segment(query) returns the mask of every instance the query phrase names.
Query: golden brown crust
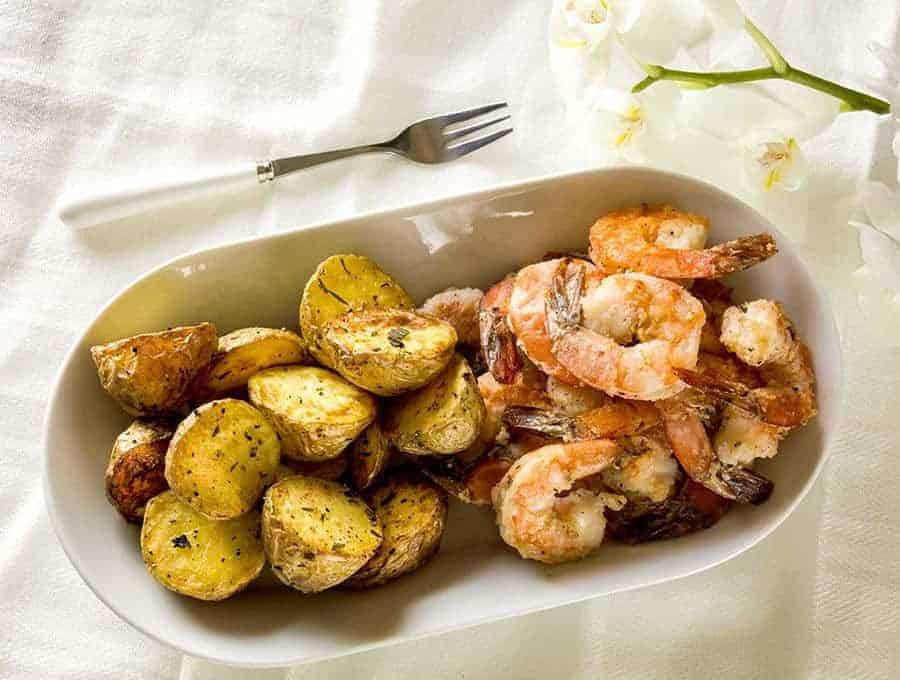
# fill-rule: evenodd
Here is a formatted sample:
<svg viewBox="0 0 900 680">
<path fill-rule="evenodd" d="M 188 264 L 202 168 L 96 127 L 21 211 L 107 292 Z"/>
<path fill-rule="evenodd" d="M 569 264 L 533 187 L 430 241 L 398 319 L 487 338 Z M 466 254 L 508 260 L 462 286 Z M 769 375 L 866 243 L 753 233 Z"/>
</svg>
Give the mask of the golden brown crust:
<svg viewBox="0 0 900 680">
<path fill-rule="evenodd" d="M 141 522 L 147 501 L 168 488 L 164 473 L 166 451 L 175 429 L 165 420 L 147 420 L 137 419 L 117 437 L 111 452 L 105 475 L 106 495 L 111 504 L 130 522 Z"/>
<path fill-rule="evenodd" d="M 354 486 L 359 490 L 365 490 L 375 482 L 385 469 L 390 457 L 390 446 L 384 434 L 380 423 L 376 419 L 354 442 L 350 449 L 350 476 Z"/>
<path fill-rule="evenodd" d="M 194 326 L 180 327 L 156 333 L 141 334 L 91 348 L 91 356 L 97 368 L 101 385 L 121 406 L 127 413 L 137 416 L 163 415 L 176 412 L 185 405 L 187 389 L 200 371 L 209 364 L 217 343 L 217 329 L 212 323 L 202 323 Z"/>
</svg>

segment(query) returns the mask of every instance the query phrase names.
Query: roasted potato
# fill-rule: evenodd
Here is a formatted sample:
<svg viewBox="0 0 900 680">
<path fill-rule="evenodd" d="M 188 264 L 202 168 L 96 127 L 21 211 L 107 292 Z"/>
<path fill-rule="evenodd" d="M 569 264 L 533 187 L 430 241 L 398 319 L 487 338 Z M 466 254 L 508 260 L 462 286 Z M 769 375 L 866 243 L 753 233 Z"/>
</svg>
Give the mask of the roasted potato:
<svg viewBox="0 0 900 680">
<path fill-rule="evenodd" d="M 193 411 L 177 428 L 168 448 L 165 467 L 165 476 L 171 489 L 183 500 L 200 513 L 211 519 L 229 519 L 243 514 L 253 508 L 265 488 L 274 477 L 280 458 L 280 443 L 275 429 L 259 411 L 248 403 L 234 399 L 221 399 L 204 404 Z"/>
<path fill-rule="evenodd" d="M 448 506 L 446 493 L 420 475 L 407 471 L 401 471 L 392 475 L 367 498 L 382 527 L 383 541 L 368 562 L 347 581 L 347 585 L 358 587 L 373 587 L 397 578 L 418 568 L 437 552 L 445 528 Z"/>
<path fill-rule="evenodd" d="M 300 474 L 319 478 L 334 481 L 338 480 L 347 470 L 349 466 L 349 456 L 345 451 L 336 457 L 321 461 L 311 462 L 307 462 L 288 460 L 286 466 L 294 471 L 294 474 Z"/>
<path fill-rule="evenodd" d="M 443 373 L 431 383 L 422 389 L 395 399 L 388 406 L 384 426 L 389 441 L 402 452 L 422 455 L 451 454 L 466 450 L 478 436 L 485 417 L 485 406 L 471 370 L 463 357 L 456 353 Z"/>
<path fill-rule="evenodd" d="M 194 510 L 169 490 L 152 498 L 147 505 L 140 537 L 142 557 L 151 575 L 165 587 L 180 594 L 202 600 L 221 600 L 229 597 L 245 587 L 259 575 L 265 564 L 265 557 L 261 536 L 260 513 L 251 512 L 237 518 L 221 521 L 210 520 Z"/>
<path fill-rule="evenodd" d="M 382 540 L 381 528 L 373 510 L 341 483 L 298 475 L 281 480 L 267 490 L 263 506 L 262 530 L 266 555 L 277 577 L 284 583 L 305 593 L 319 592 L 342 582 L 354 573 L 372 557 Z"/>
<path fill-rule="evenodd" d="M 334 255 L 321 262 L 304 289 L 299 309 L 299 318 L 301 333 L 312 355 L 323 364 L 328 365 L 326 354 L 320 345 L 320 333 L 323 326 L 331 319 L 351 311 L 379 309 L 411 309 L 415 306 L 410 296 L 392 277 L 383 271 L 369 258 L 357 255 Z"/>
<path fill-rule="evenodd" d="M 354 486 L 359 490 L 364 490 L 373 484 L 385 469 L 390 456 L 390 447 L 379 423 L 376 419 L 353 443 L 349 451 L 350 467 L 350 476 Z"/>
<path fill-rule="evenodd" d="M 377 411 L 374 398 L 331 371 L 318 367 L 298 366 L 267 369 L 253 376 L 247 384 L 251 401 L 269 417 L 281 437 L 283 455 L 294 460 L 316 462 L 336 457 L 372 422 Z"/>
<path fill-rule="evenodd" d="M 453 355 L 457 340 L 457 333 L 450 324 L 433 317 L 402 310 L 374 310 L 353 312 L 332 319 L 320 329 L 320 348 L 323 352 L 323 363 L 331 367 L 352 383 L 379 396 L 394 396 L 417 389 L 428 383 L 443 370 Z"/>
<path fill-rule="evenodd" d="M 162 415 L 178 411 L 185 403 L 187 389 L 200 371 L 209 364 L 217 342 L 216 327 L 208 322 L 193 326 L 173 328 L 162 332 L 142 334 L 91 348 L 91 356 L 97 368 L 101 384 L 128 414 L 138 416 Z"/>
<path fill-rule="evenodd" d="M 198 374 L 190 389 L 190 396 L 196 403 L 228 395 L 246 386 L 250 377 L 261 370 L 275 366 L 306 363 L 310 358 L 302 338 L 294 332 L 283 329 L 252 327 L 234 331 L 219 338 L 217 349 L 207 367 Z"/>
<path fill-rule="evenodd" d="M 137 419 L 116 438 L 111 452 L 105 475 L 106 494 L 109 501 L 129 522 L 141 522 L 147 501 L 168 488 L 164 473 L 166 452 L 174 431 L 173 426 L 163 420 L 145 420 Z"/>
</svg>

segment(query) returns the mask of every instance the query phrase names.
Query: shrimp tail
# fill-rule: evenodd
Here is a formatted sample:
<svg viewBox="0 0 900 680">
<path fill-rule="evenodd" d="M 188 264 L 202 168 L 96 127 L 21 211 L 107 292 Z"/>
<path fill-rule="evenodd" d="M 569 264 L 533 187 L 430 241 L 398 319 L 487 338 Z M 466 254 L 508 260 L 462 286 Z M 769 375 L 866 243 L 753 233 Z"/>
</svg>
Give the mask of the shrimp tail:
<svg viewBox="0 0 900 680">
<path fill-rule="evenodd" d="M 499 383 L 508 384 L 514 383 L 523 366 L 515 337 L 507 324 L 506 313 L 514 279 L 510 276 L 489 289 L 482 299 L 479 308 L 478 317 L 481 348 L 488 370 Z"/>
<path fill-rule="evenodd" d="M 731 273 L 742 271 L 768 259 L 776 254 L 778 250 L 774 240 L 771 235 L 763 233 L 737 239 L 716 245 L 709 249 L 711 270 L 708 278 L 716 278 Z"/>
<path fill-rule="evenodd" d="M 488 369 L 498 382 L 504 384 L 513 384 L 524 365 L 517 346 L 515 337 L 509 329 L 503 318 L 495 318 L 491 319 L 483 319 L 481 325 L 482 334 L 481 338 L 483 355 Z"/>
<path fill-rule="evenodd" d="M 507 407 L 504 412 L 502 418 L 506 426 L 537 432 L 566 441 L 574 441 L 577 437 L 574 418 L 551 411 L 526 407 Z"/>
<path fill-rule="evenodd" d="M 546 299 L 547 323 L 548 332 L 552 340 L 556 339 L 563 331 L 577 328 L 581 323 L 582 318 L 581 301 L 581 295 L 584 283 L 584 269 L 580 267 L 569 267 L 570 260 L 562 260 L 559 265 Z"/>
<path fill-rule="evenodd" d="M 743 503 L 758 505 L 766 501 L 771 494 L 775 483 L 751 469 L 734 466 L 720 465 L 716 472 L 716 476 L 733 496 L 734 500 Z"/>
<path fill-rule="evenodd" d="M 731 502 L 717 495 L 687 477 L 678 494 L 659 503 L 643 504 L 632 503 L 624 508 L 622 512 L 610 514 L 609 523 L 610 531 L 617 540 L 632 545 L 652 541 L 676 538 L 713 526 L 727 511 L 731 506 Z"/>
<path fill-rule="evenodd" d="M 806 385 L 772 388 L 751 388 L 741 383 L 689 370 L 675 369 L 680 379 L 692 387 L 717 400 L 726 402 L 758 419 L 776 427 L 791 428 L 802 426 L 816 414 L 814 394 Z"/>
</svg>

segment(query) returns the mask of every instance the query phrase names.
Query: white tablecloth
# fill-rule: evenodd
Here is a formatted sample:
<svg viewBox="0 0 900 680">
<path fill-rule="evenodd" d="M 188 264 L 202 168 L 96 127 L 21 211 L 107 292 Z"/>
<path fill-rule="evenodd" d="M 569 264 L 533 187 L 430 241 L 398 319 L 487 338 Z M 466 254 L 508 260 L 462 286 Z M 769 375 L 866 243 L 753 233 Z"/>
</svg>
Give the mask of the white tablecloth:
<svg viewBox="0 0 900 680">
<path fill-rule="evenodd" d="M 39 479 L 41 420 L 55 372 L 70 342 L 114 292 L 144 270 L 187 250 L 265 232 L 574 166 L 580 158 L 551 122 L 555 94 L 547 89 L 545 1 L 485 2 L 306 0 L 257 2 L 0 1 L 0 433 L 0 678 L 225 678 L 243 674 L 187 659 L 142 637 L 93 598 L 57 545 L 44 508 Z M 828 468 L 797 512 L 770 539 L 722 567 L 681 581 L 286 672 L 290 678 L 396 677 L 499 678 L 577 677 L 888 678 L 898 673 L 900 518 L 896 455 L 900 431 L 897 402 L 900 350 L 876 335 L 857 308 L 848 277 L 859 262 L 855 234 L 845 223 L 855 182 L 867 176 L 889 178 L 895 169 L 887 155 L 892 129 L 867 114 L 853 114 L 811 145 L 813 172 L 805 254 L 830 291 L 843 334 L 847 379 L 845 419 Z M 287 178 L 271 191 L 163 211 L 154 218 L 73 234 L 54 218 L 53 208 L 62 192 L 123 174 L 165 173 L 377 139 L 411 118 L 501 98 L 525 105 L 516 111 L 517 134 L 462 162 L 439 168 L 414 167 L 392 158 L 369 157 Z M 746 10 L 796 62 L 835 78 L 874 68 L 863 47 L 868 39 L 894 45 L 898 27 L 897 1 L 745 0 Z"/>
</svg>

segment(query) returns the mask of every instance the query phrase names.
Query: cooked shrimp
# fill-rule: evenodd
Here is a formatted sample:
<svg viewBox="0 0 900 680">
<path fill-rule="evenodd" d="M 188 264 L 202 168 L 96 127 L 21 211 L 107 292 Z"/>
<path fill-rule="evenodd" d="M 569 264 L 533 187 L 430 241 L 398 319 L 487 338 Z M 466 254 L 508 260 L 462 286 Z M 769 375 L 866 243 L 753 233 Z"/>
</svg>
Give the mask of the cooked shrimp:
<svg viewBox="0 0 900 680">
<path fill-rule="evenodd" d="M 578 385 L 579 381 L 574 375 L 561 365 L 552 352 L 552 341 L 548 334 L 545 301 L 560 263 L 569 263 L 571 269 L 581 271 L 586 279 L 590 281 L 597 275 L 596 268 L 589 262 L 577 259 L 564 258 L 536 263 L 523 268 L 516 276 L 509 304 L 507 316 L 510 328 L 516 337 L 521 350 L 540 370 L 564 383 Z"/>
<path fill-rule="evenodd" d="M 780 305 L 770 300 L 756 300 L 739 306 L 730 306 L 723 312 L 720 339 L 723 345 L 747 365 L 758 367 L 767 364 L 782 363 L 789 359 L 795 344 L 791 329 L 791 325 Z"/>
<path fill-rule="evenodd" d="M 486 292 L 480 304 L 478 316 L 481 348 L 488 369 L 499 383 L 513 383 L 522 368 L 522 360 L 517 347 L 516 339 L 507 323 L 507 313 L 515 279 L 515 275 L 509 275 Z"/>
<path fill-rule="evenodd" d="M 765 501 L 771 493 L 773 486 L 772 482 L 756 472 L 737 465 L 730 465 L 718 459 L 699 414 L 691 407 L 689 390 L 675 397 L 658 403 L 667 437 L 675 456 L 690 478 L 724 498 L 744 503 L 759 504 Z"/>
<path fill-rule="evenodd" d="M 788 430 L 767 423 L 728 403 L 723 409 L 720 426 L 713 436 L 712 443 L 716 457 L 726 465 L 747 466 L 757 459 L 774 457 L 778 452 L 780 442 Z"/>
<path fill-rule="evenodd" d="M 622 449 L 615 443 L 607 439 L 565 444 L 552 444 L 527 453 L 516 461 L 493 490 L 493 500 L 501 536 L 506 543 L 517 550 L 522 557 L 548 563 L 559 563 L 583 558 L 598 548 L 603 541 L 606 525 L 605 508 L 621 509 L 627 500 L 621 495 L 594 491 L 587 488 L 574 488 L 579 481 L 601 472 L 614 461 Z"/>
<path fill-rule="evenodd" d="M 546 393 L 554 409 L 570 416 L 576 416 L 605 404 L 610 400 L 607 394 L 590 387 L 569 385 L 549 375 L 546 381 Z"/>
<path fill-rule="evenodd" d="M 761 234 L 745 237 L 704 249 L 709 222 L 704 218 L 666 206 L 644 206 L 616 211 L 600 218 L 590 229 L 590 252 L 592 260 L 606 275 L 627 271 L 637 271 L 656 276 L 673 279 L 717 278 L 726 274 L 746 269 L 774 255 L 778 251 L 771 235 Z"/>
<path fill-rule="evenodd" d="M 701 304 L 682 287 L 670 281 L 638 273 L 613 275 L 584 290 L 584 268 L 570 266 L 570 261 L 562 261 L 558 266 L 552 289 L 546 300 L 548 329 L 552 342 L 552 352 L 558 362 L 585 384 L 613 395 L 635 400 L 660 400 L 676 394 L 685 387 L 672 369 L 695 367 L 705 315 Z"/>
<path fill-rule="evenodd" d="M 602 481 L 610 488 L 623 494 L 630 500 L 646 500 L 657 503 L 663 501 L 674 493 L 680 474 L 680 469 L 664 436 L 650 432 L 648 435 L 639 435 L 620 438 L 616 441 L 623 449 L 622 454 L 608 467 L 601 474 Z"/>
<path fill-rule="evenodd" d="M 478 347 L 480 342 L 479 321 L 479 308 L 484 294 L 481 290 L 473 288 L 449 288 L 432 296 L 421 306 L 420 311 L 430 314 L 449 323 L 455 328 L 460 343 L 469 346 Z"/>
<path fill-rule="evenodd" d="M 683 380 L 699 389 L 724 400 L 773 426 L 791 428 L 802 426 L 816 415 L 815 378 L 811 355 L 807 346 L 797 339 L 790 322 L 779 305 L 769 301 L 759 300 L 746 304 L 742 310 L 736 307 L 729 308 L 723 318 L 722 343 L 748 364 L 756 366 L 763 386 L 752 385 L 740 379 L 729 379 L 687 371 L 679 371 Z"/>
</svg>

